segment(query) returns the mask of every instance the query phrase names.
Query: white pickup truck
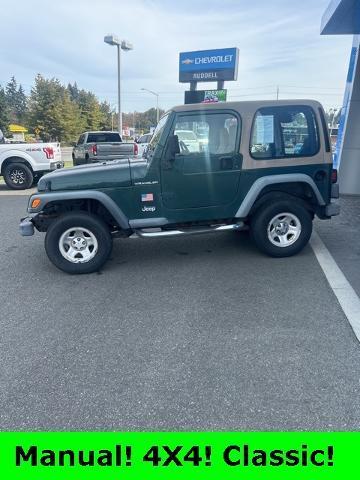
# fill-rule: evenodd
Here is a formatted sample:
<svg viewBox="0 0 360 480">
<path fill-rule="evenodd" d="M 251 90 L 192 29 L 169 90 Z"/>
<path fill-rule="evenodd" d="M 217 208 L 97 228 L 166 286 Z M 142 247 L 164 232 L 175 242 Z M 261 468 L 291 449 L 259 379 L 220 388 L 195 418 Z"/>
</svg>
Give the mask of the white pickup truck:
<svg viewBox="0 0 360 480">
<path fill-rule="evenodd" d="M 5 182 L 9 188 L 18 190 L 30 188 L 44 173 L 63 167 L 64 163 L 61 158 L 60 143 L 1 143 L 5 141 L 0 130 L 0 175 L 4 177 Z"/>
</svg>

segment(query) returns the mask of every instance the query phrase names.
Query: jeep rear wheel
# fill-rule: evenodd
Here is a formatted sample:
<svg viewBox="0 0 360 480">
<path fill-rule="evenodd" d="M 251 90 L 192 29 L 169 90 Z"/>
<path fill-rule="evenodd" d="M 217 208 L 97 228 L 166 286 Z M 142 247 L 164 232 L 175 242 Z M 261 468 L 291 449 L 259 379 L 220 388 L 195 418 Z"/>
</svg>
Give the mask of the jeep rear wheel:
<svg viewBox="0 0 360 480">
<path fill-rule="evenodd" d="M 31 187 L 33 182 L 33 174 L 31 170 L 28 166 L 23 163 L 10 163 L 5 167 L 3 175 L 5 182 L 8 187 L 12 189 L 18 190 L 27 189 Z"/>
<path fill-rule="evenodd" d="M 262 252 L 274 257 L 285 257 L 293 255 L 297 253 L 303 249 L 309 241 L 312 231 L 312 216 L 302 203 L 290 200 L 281 200 L 275 204 L 266 206 L 258 211 L 251 220 L 251 233 L 255 243 Z"/>
<path fill-rule="evenodd" d="M 65 214 L 54 221 L 50 226 L 47 232 L 45 240 L 45 248 L 48 256 L 52 263 L 58 268 L 68 273 L 72 274 L 91 273 L 99 270 L 106 262 L 111 252 L 112 246 L 112 239 L 108 228 L 104 222 L 96 216 L 82 212 Z"/>
</svg>

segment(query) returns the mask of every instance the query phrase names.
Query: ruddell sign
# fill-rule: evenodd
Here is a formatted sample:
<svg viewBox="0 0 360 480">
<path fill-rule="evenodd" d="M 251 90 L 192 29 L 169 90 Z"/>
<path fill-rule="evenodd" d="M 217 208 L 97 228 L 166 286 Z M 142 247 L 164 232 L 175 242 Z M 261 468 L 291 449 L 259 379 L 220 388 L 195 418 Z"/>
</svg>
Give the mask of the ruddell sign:
<svg viewBox="0 0 360 480">
<path fill-rule="evenodd" d="M 237 80 L 238 60 L 239 52 L 238 48 L 224 48 L 226 49 L 207 50 L 203 51 L 185 52 L 180 53 L 179 58 L 179 82 L 185 83 L 192 82 L 200 82 L 230 80 Z"/>
</svg>

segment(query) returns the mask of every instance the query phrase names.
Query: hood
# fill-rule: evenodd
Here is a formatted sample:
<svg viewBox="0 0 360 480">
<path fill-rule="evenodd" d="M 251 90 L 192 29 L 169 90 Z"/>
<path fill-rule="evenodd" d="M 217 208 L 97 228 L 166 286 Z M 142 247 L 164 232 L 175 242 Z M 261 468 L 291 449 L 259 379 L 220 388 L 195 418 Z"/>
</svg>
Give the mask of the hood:
<svg viewBox="0 0 360 480">
<path fill-rule="evenodd" d="M 66 190 L 95 189 L 112 188 L 131 185 L 130 165 L 128 159 L 122 159 L 113 161 L 60 169 L 45 175 L 39 180 L 38 187 L 38 192 L 49 190 L 53 191 Z"/>
</svg>

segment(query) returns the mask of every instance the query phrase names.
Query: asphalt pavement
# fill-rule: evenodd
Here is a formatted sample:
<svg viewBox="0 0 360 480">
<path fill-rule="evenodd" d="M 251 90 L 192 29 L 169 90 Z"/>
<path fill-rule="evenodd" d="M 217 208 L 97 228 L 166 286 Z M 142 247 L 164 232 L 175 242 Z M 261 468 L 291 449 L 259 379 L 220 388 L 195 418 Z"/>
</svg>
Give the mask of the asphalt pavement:
<svg viewBox="0 0 360 480">
<path fill-rule="evenodd" d="M 359 240 L 360 236 L 360 196 L 352 196 L 348 195 L 341 198 L 341 215 L 333 218 L 331 221 L 316 221 L 316 228 L 332 255 L 352 286 L 360 298 L 360 244 Z"/>
<path fill-rule="evenodd" d="M 259 254 L 246 233 L 228 233 L 156 240 L 122 239 L 115 242 L 111 259 L 101 273 L 83 276 L 69 276 L 55 269 L 47 259 L 43 246 L 44 234 L 22 239 L 18 233 L 18 221 L 25 213 L 27 196 L 1 195 L 0 200 L 0 430 L 337 430 L 358 430 L 360 426 L 360 347 L 309 245 L 299 256 L 286 259 L 273 259 Z"/>
</svg>

